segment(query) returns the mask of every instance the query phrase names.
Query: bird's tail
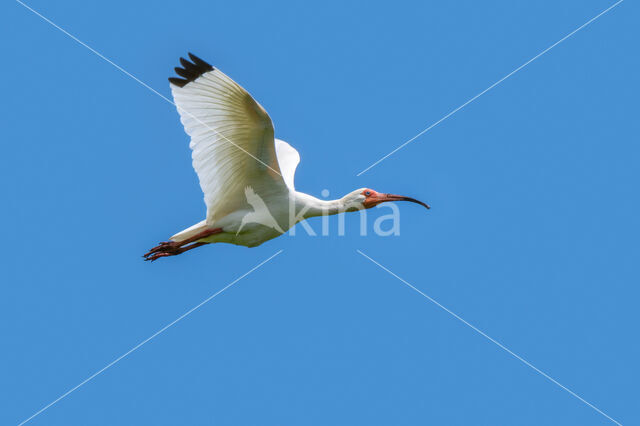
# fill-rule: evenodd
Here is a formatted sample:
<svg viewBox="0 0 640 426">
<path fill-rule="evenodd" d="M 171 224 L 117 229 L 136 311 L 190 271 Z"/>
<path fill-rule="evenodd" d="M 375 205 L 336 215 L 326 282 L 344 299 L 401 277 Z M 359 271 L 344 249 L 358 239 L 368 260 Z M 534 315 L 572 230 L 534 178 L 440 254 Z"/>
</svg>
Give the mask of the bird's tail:
<svg viewBox="0 0 640 426">
<path fill-rule="evenodd" d="M 207 229 L 206 221 L 204 220 L 200 222 L 182 231 L 181 231 L 170 237 L 170 241 L 178 242 L 186 240 Z"/>
</svg>

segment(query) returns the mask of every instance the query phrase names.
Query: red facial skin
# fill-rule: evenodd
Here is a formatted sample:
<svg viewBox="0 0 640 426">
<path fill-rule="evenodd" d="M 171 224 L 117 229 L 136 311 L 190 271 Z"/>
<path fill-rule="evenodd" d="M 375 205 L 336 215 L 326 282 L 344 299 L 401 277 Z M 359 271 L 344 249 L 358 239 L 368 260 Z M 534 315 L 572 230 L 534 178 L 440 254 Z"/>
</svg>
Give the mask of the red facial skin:
<svg viewBox="0 0 640 426">
<path fill-rule="evenodd" d="M 363 206 L 367 209 L 371 208 L 375 206 L 384 202 L 397 201 L 407 201 L 419 204 L 423 206 L 428 209 L 430 209 L 429 205 L 413 198 L 393 194 L 385 193 L 379 193 L 371 189 L 365 189 L 361 194 L 366 197 L 363 202 Z"/>
</svg>

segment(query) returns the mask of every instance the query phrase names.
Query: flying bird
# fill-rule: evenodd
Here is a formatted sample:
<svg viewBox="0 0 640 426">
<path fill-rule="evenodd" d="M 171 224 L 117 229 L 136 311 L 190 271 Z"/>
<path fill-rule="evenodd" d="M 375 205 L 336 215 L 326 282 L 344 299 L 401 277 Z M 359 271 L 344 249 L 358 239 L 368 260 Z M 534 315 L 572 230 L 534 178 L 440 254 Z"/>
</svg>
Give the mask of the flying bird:
<svg viewBox="0 0 640 426">
<path fill-rule="evenodd" d="M 204 220 L 172 236 L 169 241 L 162 242 L 144 255 L 145 260 L 153 261 L 162 257 L 173 256 L 206 244 L 223 242 L 250 247 L 255 247 L 284 233 L 298 222 L 313 217 L 371 208 L 381 203 L 392 201 L 409 201 L 430 208 L 427 204 L 409 197 L 377 192 L 368 188 L 357 189 L 336 200 L 322 200 L 294 189 L 294 176 L 300 157 L 297 151 L 286 142 L 275 138 L 273 124 L 265 109 L 243 88 L 222 72 L 189 52 L 190 61 L 180 57 L 181 67 L 174 68 L 179 77 L 169 77 L 171 91 L 184 128 L 191 140 L 193 166 L 198 176 L 207 210 Z"/>
</svg>

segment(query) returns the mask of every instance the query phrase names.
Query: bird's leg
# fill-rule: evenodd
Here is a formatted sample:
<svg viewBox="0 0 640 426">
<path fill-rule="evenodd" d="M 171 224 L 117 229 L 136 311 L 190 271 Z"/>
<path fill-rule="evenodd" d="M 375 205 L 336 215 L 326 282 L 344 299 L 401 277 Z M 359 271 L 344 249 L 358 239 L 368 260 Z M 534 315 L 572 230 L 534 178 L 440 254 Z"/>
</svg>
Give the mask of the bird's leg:
<svg viewBox="0 0 640 426">
<path fill-rule="evenodd" d="M 209 243 L 202 242 L 198 242 L 190 245 L 179 247 L 171 251 L 163 252 L 158 252 L 145 258 L 146 261 L 154 261 L 161 257 L 165 257 L 177 255 L 185 252 L 192 249 Z"/>
<path fill-rule="evenodd" d="M 148 252 L 144 254 L 145 260 L 155 260 L 160 257 L 170 256 L 180 254 L 186 251 L 206 243 L 197 243 L 187 247 L 184 246 L 206 237 L 223 232 L 222 228 L 216 228 L 214 229 L 207 229 L 187 239 L 180 241 L 171 241 L 161 242 L 158 246 L 154 247 Z M 158 254 L 162 254 L 162 256 L 155 256 Z"/>
</svg>

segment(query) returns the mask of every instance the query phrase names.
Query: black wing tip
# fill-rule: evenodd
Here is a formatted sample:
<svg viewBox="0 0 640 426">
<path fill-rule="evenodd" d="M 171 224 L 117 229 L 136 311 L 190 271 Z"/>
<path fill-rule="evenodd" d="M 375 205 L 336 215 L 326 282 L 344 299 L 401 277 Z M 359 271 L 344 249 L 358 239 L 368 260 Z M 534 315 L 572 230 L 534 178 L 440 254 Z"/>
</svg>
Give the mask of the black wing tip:
<svg viewBox="0 0 640 426">
<path fill-rule="evenodd" d="M 168 79 L 170 83 L 175 85 L 179 87 L 184 87 L 189 81 L 179 78 L 173 77 L 168 78 Z"/>
<path fill-rule="evenodd" d="M 199 77 L 207 72 L 214 70 L 214 67 L 209 64 L 195 55 L 189 52 L 188 55 L 192 62 L 190 62 L 184 58 L 180 57 L 180 63 L 183 68 L 178 67 L 174 68 L 175 72 L 182 78 L 170 77 L 169 82 L 179 87 L 183 87 L 189 83 L 196 80 Z"/>
</svg>

